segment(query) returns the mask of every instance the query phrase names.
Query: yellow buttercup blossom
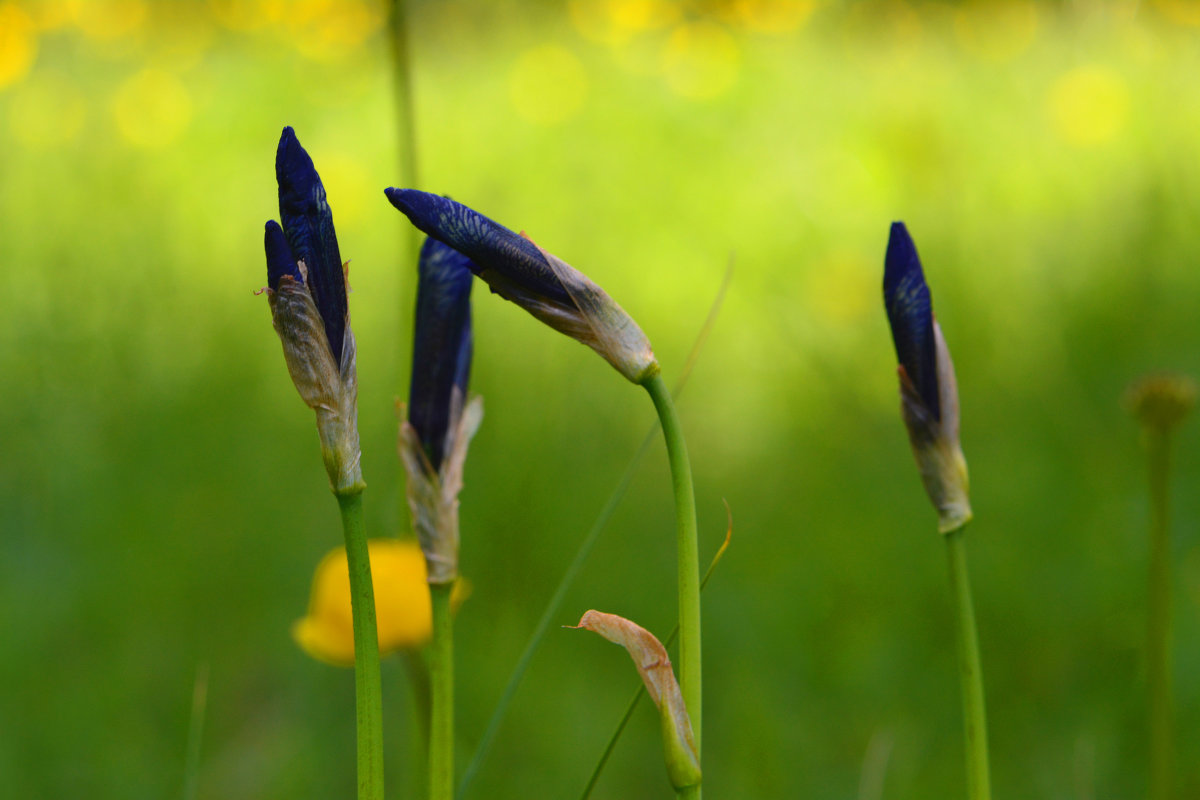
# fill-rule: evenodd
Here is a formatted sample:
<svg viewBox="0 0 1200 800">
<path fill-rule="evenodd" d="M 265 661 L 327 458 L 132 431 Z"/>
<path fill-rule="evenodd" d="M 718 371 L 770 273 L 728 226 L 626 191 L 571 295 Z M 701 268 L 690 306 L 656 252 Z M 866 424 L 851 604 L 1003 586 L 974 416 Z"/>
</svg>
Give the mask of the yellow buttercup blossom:
<svg viewBox="0 0 1200 800">
<path fill-rule="evenodd" d="M 431 602 L 426 576 L 425 558 L 415 540 L 373 539 L 368 542 L 368 547 L 375 598 L 380 653 L 421 647 L 431 637 Z M 354 649 L 349 580 L 345 548 L 339 547 L 328 553 L 318 565 L 314 575 L 308 613 L 291 627 L 293 638 L 313 658 L 337 666 L 354 666 Z"/>
</svg>

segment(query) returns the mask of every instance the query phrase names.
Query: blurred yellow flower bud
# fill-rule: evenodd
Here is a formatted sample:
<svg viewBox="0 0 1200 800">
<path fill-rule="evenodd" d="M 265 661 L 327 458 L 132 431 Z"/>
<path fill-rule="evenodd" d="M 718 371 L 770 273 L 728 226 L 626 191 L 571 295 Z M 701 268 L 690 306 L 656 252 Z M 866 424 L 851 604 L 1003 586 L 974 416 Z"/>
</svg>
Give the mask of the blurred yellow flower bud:
<svg viewBox="0 0 1200 800">
<path fill-rule="evenodd" d="M 422 647 L 431 637 L 431 602 L 426 576 L 425 558 L 417 542 L 410 540 L 372 539 L 368 545 L 375 600 L 380 653 Z M 292 636 L 305 652 L 316 659 L 337 666 L 351 667 L 354 663 L 354 648 L 347 558 L 344 548 L 340 547 L 327 553 L 315 570 L 307 616 L 293 623 Z M 455 590 L 455 606 L 461 598 L 461 583 Z"/>
</svg>

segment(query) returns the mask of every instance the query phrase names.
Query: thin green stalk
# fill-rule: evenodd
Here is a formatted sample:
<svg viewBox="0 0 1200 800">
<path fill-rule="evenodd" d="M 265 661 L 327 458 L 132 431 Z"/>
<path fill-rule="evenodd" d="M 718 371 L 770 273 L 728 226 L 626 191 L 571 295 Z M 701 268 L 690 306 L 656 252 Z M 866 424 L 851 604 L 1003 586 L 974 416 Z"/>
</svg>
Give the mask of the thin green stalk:
<svg viewBox="0 0 1200 800">
<path fill-rule="evenodd" d="M 668 452 L 676 509 L 680 647 L 680 689 L 693 726 L 697 756 L 702 754 L 702 682 L 700 576 L 697 527 L 693 484 L 690 465 L 679 419 L 666 384 L 659 372 L 643 384 L 653 401 L 660 420 Z M 700 797 L 700 790 L 697 786 L 679 793 L 681 797 Z"/>
<path fill-rule="evenodd" d="M 198 665 L 194 683 L 192 704 L 188 730 L 184 776 L 183 800 L 193 800 L 197 795 L 202 736 L 206 711 L 209 668 L 207 661 Z"/>
<path fill-rule="evenodd" d="M 1169 432 L 1147 426 L 1146 432 L 1148 455 L 1151 523 L 1150 528 L 1150 546 L 1147 642 L 1149 709 L 1149 800 L 1168 800 L 1172 794 L 1174 751 L 1170 657 L 1171 625 L 1171 593 L 1169 564 L 1168 499 Z"/>
<path fill-rule="evenodd" d="M 336 495 L 341 511 L 349 573 L 355 654 L 355 672 L 357 733 L 357 771 L 359 800 L 383 800 L 382 710 L 380 664 L 374 595 L 362 507 L 362 494 L 361 490 Z"/>
<path fill-rule="evenodd" d="M 453 584 L 430 584 L 433 629 L 430 660 L 432 708 L 429 745 L 430 749 L 430 800 L 452 800 L 454 792 L 454 730 L 454 678 L 452 618 L 450 601 Z"/>
<path fill-rule="evenodd" d="M 401 796 L 421 796 L 425 793 L 428 782 L 429 746 L 431 719 L 431 688 L 428 664 L 423 651 L 414 649 L 404 649 L 402 655 L 412 694 L 413 705 L 411 722 L 418 735 L 407 737 L 410 745 L 406 753 L 406 785 L 408 789 Z"/>
<path fill-rule="evenodd" d="M 959 670 L 962 690 L 965 732 L 968 800 L 991 800 L 985 701 L 977 632 L 968 574 L 964 538 L 965 525 L 945 535 L 951 587 L 954 598 L 958 639 Z"/>
</svg>

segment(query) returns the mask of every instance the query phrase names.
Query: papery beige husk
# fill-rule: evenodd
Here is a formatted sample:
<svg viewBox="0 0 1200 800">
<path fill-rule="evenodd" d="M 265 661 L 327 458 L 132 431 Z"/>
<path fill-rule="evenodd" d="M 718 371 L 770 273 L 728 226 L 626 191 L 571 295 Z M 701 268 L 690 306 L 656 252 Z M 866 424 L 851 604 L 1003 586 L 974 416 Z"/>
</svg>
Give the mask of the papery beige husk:
<svg viewBox="0 0 1200 800">
<path fill-rule="evenodd" d="M 274 327 L 281 341 L 288 371 L 303 401 L 315 411 L 323 458 L 333 491 L 337 494 L 347 494 L 362 490 L 365 486 L 361 472 L 361 454 L 357 423 L 356 343 L 349 323 L 345 329 L 340 370 L 330 350 L 323 321 L 307 287 L 285 274 L 268 297 Z M 301 274 L 307 274 L 304 264 L 300 262 Z"/>
<path fill-rule="evenodd" d="M 937 512 L 939 532 L 947 534 L 963 527 L 972 519 L 967 466 L 959 441 L 959 407 L 956 379 L 952 361 L 939 325 L 933 322 L 941 420 L 936 420 L 921 399 L 903 367 L 899 368 L 901 391 L 901 411 L 924 486 Z"/>
<path fill-rule="evenodd" d="M 474 396 L 463 406 L 463 393 L 456 387 L 452 393 L 451 425 L 448 431 L 444 458 L 439 471 L 435 472 L 425 453 L 415 429 L 406 419 L 400 424 L 399 451 L 407 476 L 407 497 L 415 530 L 427 562 L 428 582 L 432 584 L 451 584 L 458 576 L 459 527 L 458 520 L 458 496 L 462 489 L 464 466 L 469 444 L 481 423 L 483 415 L 482 397 Z"/>
<path fill-rule="evenodd" d="M 659 710 L 668 773 L 673 786 L 680 789 L 699 784 L 701 780 L 701 771 L 695 745 L 693 729 L 667 653 L 660 641 L 647 630 L 620 616 L 590 609 L 582 617 L 577 627 L 592 631 L 625 648 L 633 660 L 651 698 Z"/>
<path fill-rule="evenodd" d="M 659 369 L 648 338 L 629 314 L 600 287 L 572 266 L 538 247 L 545 259 L 572 301 L 571 305 L 551 301 L 492 269 L 485 268 L 478 274 L 496 292 L 506 299 L 517 304 L 548 326 L 592 348 L 631 382 L 639 384 L 658 373 Z"/>
</svg>

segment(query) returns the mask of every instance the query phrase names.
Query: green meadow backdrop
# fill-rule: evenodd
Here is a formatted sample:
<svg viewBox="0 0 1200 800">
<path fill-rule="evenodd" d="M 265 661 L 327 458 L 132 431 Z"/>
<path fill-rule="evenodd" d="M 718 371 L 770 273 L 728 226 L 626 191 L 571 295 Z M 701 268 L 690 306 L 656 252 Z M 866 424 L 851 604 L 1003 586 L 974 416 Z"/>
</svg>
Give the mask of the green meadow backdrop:
<svg viewBox="0 0 1200 800">
<path fill-rule="evenodd" d="M 322 173 L 350 270 L 369 534 L 408 535 L 393 406 L 407 391 L 414 280 L 413 235 L 382 189 L 402 185 L 453 195 L 587 271 L 641 323 L 673 383 L 732 259 L 733 284 L 679 404 L 697 481 L 702 561 L 718 548 L 732 507 L 734 543 L 705 593 L 705 781 L 711 798 L 913 799 L 964 796 L 962 726 L 945 558 L 898 415 L 895 361 L 879 291 L 889 222 L 904 219 L 916 240 L 957 369 L 976 520 L 967 535 L 989 704 L 995 795 L 999 798 L 1135 798 L 1144 795 L 1144 610 L 1148 508 L 1138 428 L 1119 404 L 1125 385 L 1149 369 L 1200 370 L 1200 10 L 1185 0 L 961 3 L 622 0 L 413 2 L 408 9 L 418 177 L 406 176 L 388 8 L 373 0 L 44 0 L 0 4 L 0 794 L 32 798 L 182 798 L 195 678 L 208 675 L 196 796 L 231 800 L 349 797 L 354 787 L 353 673 L 309 660 L 290 638 L 318 559 L 342 539 L 311 416 L 289 383 L 266 305 L 262 226 L 278 212 L 272 159 L 281 127 L 292 124 Z M 473 587 L 457 621 L 459 767 L 465 764 L 544 604 L 654 419 L 650 401 L 588 350 L 550 330 L 476 286 L 473 389 L 484 396 L 487 416 L 470 452 L 462 501 L 462 569 Z M 591 635 L 551 628 L 470 798 L 577 797 L 637 681 L 626 654 Z M 589 607 L 623 614 L 665 637 L 675 617 L 673 506 L 664 450 L 657 439 L 559 615 L 570 625 Z M 1200 796 L 1200 428 L 1193 418 L 1178 434 L 1172 494 L 1179 797 Z M 669 797 L 654 715 L 642 708 L 619 745 L 595 797 Z M 389 796 L 419 797 L 419 753 L 404 665 L 393 657 L 383 669 Z"/>
</svg>

